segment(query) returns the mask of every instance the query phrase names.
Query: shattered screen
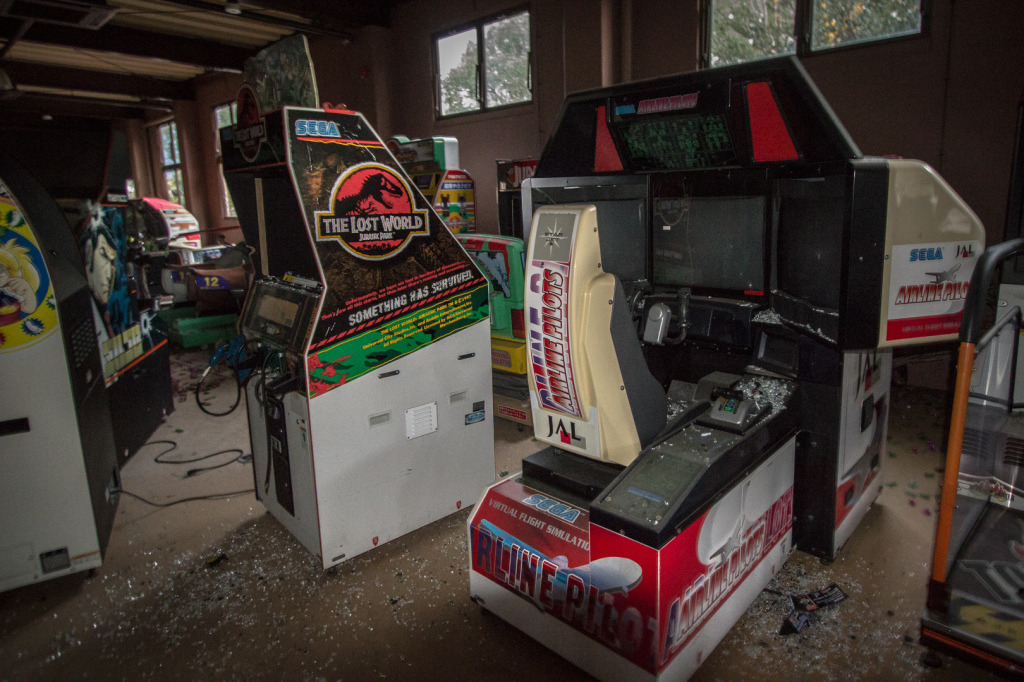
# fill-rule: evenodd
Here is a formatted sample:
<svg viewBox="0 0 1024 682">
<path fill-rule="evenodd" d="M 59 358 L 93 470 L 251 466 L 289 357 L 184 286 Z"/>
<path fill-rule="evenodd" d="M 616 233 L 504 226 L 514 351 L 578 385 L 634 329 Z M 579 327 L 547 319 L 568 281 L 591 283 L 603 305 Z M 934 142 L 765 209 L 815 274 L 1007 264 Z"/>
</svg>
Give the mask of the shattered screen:
<svg viewBox="0 0 1024 682">
<path fill-rule="evenodd" d="M 748 197 L 708 197 L 654 198 L 653 243 L 653 271 L 655 283 L 664 286 L 692 287 L 748 291 L 764 291 L 764 246 L 765 200 L 762 196 Z"/>
</svg>

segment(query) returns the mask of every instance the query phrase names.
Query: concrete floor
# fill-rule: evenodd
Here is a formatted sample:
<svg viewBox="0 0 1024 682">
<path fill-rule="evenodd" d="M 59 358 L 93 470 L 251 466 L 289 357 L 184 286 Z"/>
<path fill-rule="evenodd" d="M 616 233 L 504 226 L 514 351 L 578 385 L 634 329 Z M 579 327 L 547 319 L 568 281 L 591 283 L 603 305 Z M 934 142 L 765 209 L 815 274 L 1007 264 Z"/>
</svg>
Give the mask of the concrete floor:
<svg viewBox="0 0 1024 682">
<path fill-rule="evenodd" d="M 0 594 L 0 680 L 74 679 L 404 680 L 591 679 L 586 674 L 469 600 L 466 509 L 345 563 L 335 575 L 328 575 L 250 493 L 159 508 L 123 496 L 103 566 L 93 578 L 81 574 Z M 929 570 L 944 440 L 942 395 L 922 389 L 896 388 L 893 396 L 883 493 L 833 565 L 827 566 L 797 551 L 768 588 L 791 595 L 838 584 L 851 598 L 826 610 L 801 634 L 780 637 L 777 630 L 789 610 L 788 599 L 764 591 L 697 673 L 695 680 L 743 679 L 932 680 L 989 679 L 985 673 L 944 657 L 942 669 L 927 669 L 919 663 L 918 627 Z M 124 489 L 158 502 L 227 491 L 252 490 L 252 465 L 236 463 L 185 479 L 187 469 L 232 460 L 232 453 L 195 464 L 170 466 L 153 462 L 164 446 L 151 444 L 134 456 L 122 471 Z M 186 459 L 225 448 L 249 448 L 244 409 L 219 419 L 203 415 L 183 391 L 175 411 L 152 438 L 175 440 L 179 448 L 166 457 Z M 496 476 L 515 474 L 522 458 L 540 448 L 528 432 L 500 419 L 495 424 Z M 206 352 L 178 353 L 173 358 L 176 390 L 186 391 L 205 362 Z M 231 403 L 235 391 L 229 379 L 209 393 L 217 408 Z M 223 554 L 226 558 L 210 567 L 207 560 Z"/>
</svg>

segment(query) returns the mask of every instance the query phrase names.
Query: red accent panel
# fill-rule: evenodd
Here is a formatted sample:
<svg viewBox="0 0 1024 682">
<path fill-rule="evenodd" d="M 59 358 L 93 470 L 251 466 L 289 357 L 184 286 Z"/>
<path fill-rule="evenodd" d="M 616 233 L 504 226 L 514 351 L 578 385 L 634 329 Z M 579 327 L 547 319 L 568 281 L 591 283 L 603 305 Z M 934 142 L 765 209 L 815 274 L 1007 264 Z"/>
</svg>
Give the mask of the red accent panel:
<svg viewBox="0 0 1024 682">
<path fill-rule="evenodd" d="M 755 162 L 798 160 L 799 156 L 787 129 L 768 82 L 755 82 L 746 85 L 748 107 L 753 154 Z"/>
<path fill-rule="evenodd" d="M 841 484 L 837 489 L 836 496 L 836 509 L 835 528 L 839 529 L 840 526 L 862 497 L 864 491 L 868 489 L 879 471 L 876 467 L 866 479 L 858 492 L 856 488 L 856 476 Z M 849 505 L 845 505 L 845 497 L 847 492 L 850 488 L 854 488 L 854 495 Z"/>
<path fill-rule="evenodd" d="M 887 322 L 886 340 L 897 340 L 926 337 L 958 333 L 963 312 L 959 310 L 957 313 L 891 320 Z"/>
<path fill-rule="evenodd" d="M 520 339 L 525 339 L 525 322 L 523 309 L 512 309 L 511 312 L 513 336 Z"/>
<path fill-rule="evenodd" d="M 596 109 L 597 122 L 595 142 L 595 155 L 594 168 L 595 172 L 623 171 L 623 165 L 613 142 L 606 120 L 606 106 L 601 106 Z"/>
</svg>

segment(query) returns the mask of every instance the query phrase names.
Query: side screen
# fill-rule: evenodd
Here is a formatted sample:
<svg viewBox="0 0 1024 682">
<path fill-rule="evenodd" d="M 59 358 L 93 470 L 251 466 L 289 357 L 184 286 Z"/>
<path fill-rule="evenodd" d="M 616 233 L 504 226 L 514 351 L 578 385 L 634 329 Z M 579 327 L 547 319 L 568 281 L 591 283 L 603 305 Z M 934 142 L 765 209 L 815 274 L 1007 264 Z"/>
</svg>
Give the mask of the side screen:
<svg viewBox="0 0 1024 682">
<path fill-rule="evenodd" d="M 709 197 L 655 198 L 653 204 L 653 277 L 655 285 L 743 291 L 764 291 L 764 232 L 766 199 L 762 196 L 741 197 Z"/>
<path fill-rule="evenodd" d="M 780 181 L 782 198 L 780 204 L 778 231 L 778 288 L 785 293 L 819 307 L 834 309 L 840 308 L 840 294 L 844 212 L 843 177 Z"/>
</svg>

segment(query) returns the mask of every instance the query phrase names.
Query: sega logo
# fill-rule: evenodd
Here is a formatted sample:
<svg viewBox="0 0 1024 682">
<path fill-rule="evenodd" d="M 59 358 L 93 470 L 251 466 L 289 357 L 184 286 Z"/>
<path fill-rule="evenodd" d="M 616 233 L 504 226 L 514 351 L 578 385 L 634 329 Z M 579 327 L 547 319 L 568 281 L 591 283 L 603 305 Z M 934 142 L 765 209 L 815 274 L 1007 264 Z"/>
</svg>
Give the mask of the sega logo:
<svg viewBox="0 0 1024 682">
<path fill-rule="evenodd" d="M 307 136 L 330 137 L 341 138 L 336 122 L 331 121 L 300 119 L 295 121 L 295 132 L 296 136 Z"/>
<path fill-rule="evenodd" d="M 582 512 L 556 500 L 537 494 L 535 494 L 522 501 L 527 505 L 534 506 L 539 510 L 571 523 L 575 521 Z"/>
<path fill-rule="evenodd" d="M 933 247 L 928 248 L 912 249 L 910 253 L 910 262 L 919 261 L 943 260 L 942 247 Z"/>
</svg>

